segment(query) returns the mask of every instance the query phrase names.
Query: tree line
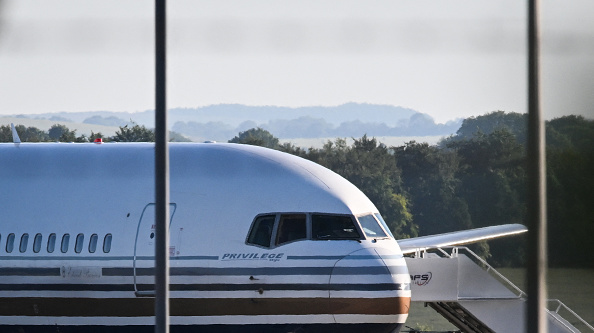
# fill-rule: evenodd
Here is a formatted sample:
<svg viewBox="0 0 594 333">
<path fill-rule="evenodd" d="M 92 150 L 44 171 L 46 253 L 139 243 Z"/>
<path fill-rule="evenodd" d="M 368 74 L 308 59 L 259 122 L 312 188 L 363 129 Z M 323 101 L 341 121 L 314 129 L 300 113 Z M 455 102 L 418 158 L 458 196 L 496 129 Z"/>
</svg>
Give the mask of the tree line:
<svg viewBox="0 0 594 333">
<path fill-rule="evenodd" d="M 444 139 L 436 145 L 411 141 L 401 146 L 388 147 L 375 139 L 364 136 L 347 145 L 345 139 L 330 140 L 321 148 L 304 149 L 288 143 L 281 143 L 268 131 L 258 128 L 242 132 L 229 142 L 258 145 L 280 150 L 314 161 L 338 173 L 359 187 L 377 206 L 397 238 L 405 238 L 510 223 L 524 223 L 526 216 L 526 149 L 527 115 L 497 111 L 483 116 L 465 119 L 456 134 Z M 546 122 L 547 150 L 548 225 L 549 262 L 552 267 L 594 267 L 594 176 L 594 121 L 578 116 L 567 116 Z M 524 237 L 512 237 L 474 245 L 472 249 L 498 266 L 519 266 L 524 264 Z"/>
<path fill-rule="evenodd" d="M 376 205 L 397 239 L 510 223 L 524 223 L 526 216 L 526 149 L 527 115 L 497 111 L 483 116 L 466 118 L 456 134 L 442 140 L 436 145 L 412 141 L 400 146 L 386 146 L 374 138 L 365 135 L 348 144 L 344 137 L 329 141 L 320 148 L 303 148 L 283 142 L 263 128 L 253 128 L 239 133 L 230 142 L 268 147 L 309 159 L 338 173 L 360 188 Z M 558 267 L 594 267 L 594 171 L 594 122 L 581 116 L 566 116 L 546 122 L 547 155 L 548 237 L 550 265 Z M 99 133 L 78 136 L 63 125 L 55 125 L 47 131 L 19 125 L 17 129 L 22 142 L 48 141 L 87 142 L 101 137 L 104 141 L 126 142 L 131 141 L 154 141 L 154 132 L 146 127 L 135 124 L 120 127 L 113 137 L 105 137 Z M 524 237 L 513 237 L 476 244 L 472 249 L 498 266 L 518 266 L 524 263 Z M 10 126 L 0 126 L 0 142 L 13 142 Z M 173 141 L 188 141 L 172 132 Z"/>
<path fill-rule="evenodd" d="M 88 142 L 93 142 L 97 139 L 101 139 L 104 142 L 155 142 L 155 135 L 154 130 L 135 123 L 131 121 L 129 125 L 120 126 L 113 136 L 104 136 L 101 132 L 95 133 L 93 132 L 88 136 L 84 134 L 77 135 L 76 130 L 70 130 L 67 126 L 60 124 L 54 124 L 46 131 L 41 130 L 33 126 L 29 127 L 22 125 L 15 126 L 21 142 L 75 142 L 79 143 Z M 0 142 L 13 142 L 11 127 L 3 124 L 0 128 Z M 169 133 L 170 141 L 175 142 L 189 142 L 190 140 L 177 132 L 171 131 Z"/>
</svg>

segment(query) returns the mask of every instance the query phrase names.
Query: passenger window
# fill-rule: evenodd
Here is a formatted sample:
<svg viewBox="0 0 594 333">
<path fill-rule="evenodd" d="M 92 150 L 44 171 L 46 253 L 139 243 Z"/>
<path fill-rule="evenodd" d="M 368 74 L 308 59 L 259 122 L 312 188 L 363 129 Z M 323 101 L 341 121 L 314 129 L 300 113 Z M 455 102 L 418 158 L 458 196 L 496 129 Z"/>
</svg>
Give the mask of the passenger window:
<svg viewBox="0 0 594 333">
<path fill-rule="evenodd" d="M 34 238 L 33 251 L 34 253 L 38 253 L 40 251 L 41 247 L 42 239 L 42 235 L 39 233 L 37 233 Z"/>
<path fill-rule="evenodd" d="M 306 228 L 306 214 L 293 214 L 291 215 L 281 215 L 279 223 L 276 241 L 276 245 L 280 245 L 289 242 L 301 239 L 305 239 L 307 237 Z"/>
<path fill-rule="evenodd" d="M 63 253 L 67 253 L 69 245 L 69 241 L 70 235 L 68 234 L 64 234 L 62 239 L 61 246 L 61 252 Z"/>
<path fill-rule="evenodd" d="M 112 238 L 112 234 L 107 234 L 104 239 L 103 248 L 103 252 L 105 253 L 109 253 L 111 248 Z"/>
<path fill-rule="evenodd" d="M 14 248 L 14 241 L 15 237 L 14 233 L 10 233 L 7 237 L 6 250 L 7 253 L 12 253 L 12 252 Z"/>
<path fill-rule="evenodd" d="M 270 243 L 272 234 L 272 231 L 275 219 L 275 215 L 268 215 L 266 216 L 261 216 L 256 218 L 253 225 L 250 233 L 248 239 L 247 243 L 261 246 L 266 247 L 270 247 Z"/>
<path fill-rule="evenodd" d="M 367 237 L 374 238 L 383 238 L 387 237 L 386 233 L 382 229 L 376 219 L 371 215 L 365 215 L 363 216 L 359 216 L 358 219 Z"/>
<path fill-rule="evenodd" d="M 55 248 L 56 236 L 56 234 L 55 233 L 51 233 L 48 238 L 47 251 L 49 253 L 53 253 Z"/>
<path fill-rule="evenodd" d="M 75 243 L 75 252 L 77 253 L 81 253 L 83 248 L 84 240 L 84 234 L 81 233 L 77 235 Z"/>
<path fill-rule="evenodd" d="M 28 233 L 26 233 L 22 235 L 19 247 L 19 251 L 22 253 L 24 253 L 26 251 L 28 243 L 28 239 L 29 237 Z"/>
<path fill-rule="evenodd" d="M 98 238 L 98 235 L 96 234 L 92 234 L 90 238 L 89 245 L 89 253 L 94 253 L 96 250 Z"/>
<path fill-rule="evenodd" d="M 314 214 L 312 217 L 312 238 L 319 240 L 337 240 L 360 239 L 361 237 L 355 225 L 351 216 L 330 215 L 318 214 Z"/>
</svg>

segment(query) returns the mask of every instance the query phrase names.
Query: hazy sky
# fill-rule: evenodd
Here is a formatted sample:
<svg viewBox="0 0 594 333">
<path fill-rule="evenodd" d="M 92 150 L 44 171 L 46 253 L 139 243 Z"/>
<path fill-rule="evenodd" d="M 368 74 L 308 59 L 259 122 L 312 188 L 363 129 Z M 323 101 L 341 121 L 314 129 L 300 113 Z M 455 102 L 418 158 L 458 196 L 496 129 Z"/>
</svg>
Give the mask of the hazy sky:
<svg viewBox="0 0 594 333">
<path fill-rule="evenodd" d="M 335 105 L 351 102 L 398 105 L 429 114 L 439 122 L 500 110 L 526 112 L 526 5 L 524 1 L 429 0 L 319 0 L 313 1 L 249 0 L 237 1 L 175 0 L 168 3 L 168 107 L 194 107 L 223 103 L 290 106 Z M 14 0 L 3 2 L 0 8 L 0 114 L 22 114 L 65 111 L 142 111 L 154 108 L 153 1 L 123 0 Z M 542 1 L 543 54 L 542 71 L 543 110 L 547 118 L 568 114 L 581 114 L 594 119 L 594 0 Z"/>
</svg>

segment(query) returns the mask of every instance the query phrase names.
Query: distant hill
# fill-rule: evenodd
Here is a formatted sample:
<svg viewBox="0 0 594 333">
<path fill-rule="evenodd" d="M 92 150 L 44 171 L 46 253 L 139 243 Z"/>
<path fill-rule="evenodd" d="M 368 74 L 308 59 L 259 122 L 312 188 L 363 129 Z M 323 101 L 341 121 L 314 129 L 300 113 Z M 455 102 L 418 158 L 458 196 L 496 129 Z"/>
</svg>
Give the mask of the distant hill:
<svg viewBox="0 0 594 333">
<path fill-rule="evenodd" d="M 368 104 L 349 103 L 332 107 L 316 106 L 294 108 L 273 106 L 250 106 L 235 104 L 224 104 L 195 108 L 175 108 L 169 110 L 170 129 L 191 138 L 196 141 L 209 140 L 225 141 L 250 128 L 262 127 L 281 139 L 298 138 L 343 137 L 359 137 L 365 134 L 369 136 L 445 136 L 455 133 L 460 126 L 461 120 L 452 121 L 445 124 L 438 124 L 429 116 L 410 109 L 397 106 Z M 154 127 L 154 114 L 151 110 L 142 112 L 115 112 L 103 111 L 81 112 L 64 112 L 40 114 L 23 117 L 40 119 L 57 120 L 61 123 L 67 122 L 116 128 L 128 124 L 132 121 L 150 128 Z"/>
</svg>

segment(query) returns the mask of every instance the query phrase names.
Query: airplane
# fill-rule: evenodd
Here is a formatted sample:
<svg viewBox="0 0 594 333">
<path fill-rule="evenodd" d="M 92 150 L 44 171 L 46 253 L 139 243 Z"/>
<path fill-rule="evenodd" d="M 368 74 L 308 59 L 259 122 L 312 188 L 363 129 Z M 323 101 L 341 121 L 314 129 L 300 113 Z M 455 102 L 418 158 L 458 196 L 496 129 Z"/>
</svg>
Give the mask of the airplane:
<svg viewBox="0 0 594 333">
<path fill-rule="evenodd" d="M 525 232 L 526 228 L 520 224 L 505 225 L 438 235 L 396 240 L 372 202 L 355 186 L 337 174 L 311 161 L 270 149 L 248 145 L 221 143 L 170 143 L 170 323 L 172 332 L 399 332 L 407 318 L 411 299 L 410 278 L 403 254 L 439 246 L 456 245 Z M 2 209 L 0 228 L 0 331 L 33 332 L 151 332 L 154 324 L 154 143 L 18 143 L 0 143 L 0 181 Z"/>
</svg>

